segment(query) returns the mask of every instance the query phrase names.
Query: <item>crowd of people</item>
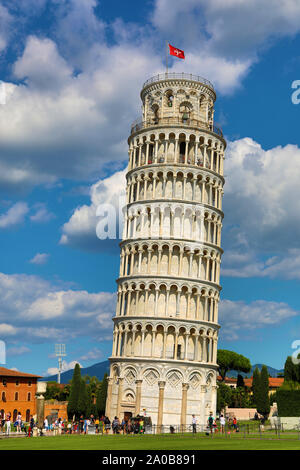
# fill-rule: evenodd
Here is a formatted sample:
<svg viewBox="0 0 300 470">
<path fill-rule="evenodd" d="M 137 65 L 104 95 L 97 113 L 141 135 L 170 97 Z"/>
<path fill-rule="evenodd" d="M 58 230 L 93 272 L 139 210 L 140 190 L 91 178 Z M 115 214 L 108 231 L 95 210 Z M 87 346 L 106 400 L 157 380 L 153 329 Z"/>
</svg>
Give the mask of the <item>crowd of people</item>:
<svg viewBox="0 0 300 470">
<path fill-rule="evenodd" d="M 116 415 L 112 421 L 106 416 L 102 416 L 99 418 L 95 418 L 93 414 L 89 418 L 85 418 L 82 414 L 79 419 L 69 422 L 65 419 L 58 418 L 51 425 L 46 417 L 44 424 L 44 428 L 47 433 L 57 429 L 59 434 L 88 434 L 92 432 L 96 434 L 107 434 L 111 433 L 116 434 L 143 434 L 145 431 L 145 423 L 143 417 L 138 417 L 125 420 L 124 417 L 121 421 Z"/>
<path fill-rule="evenodd" d="M 119 419 L 116 415 L 112 421 L 106 416 L 96 417 L 92 414 L 89 418 L 85 418 L 82 414 L 78 420 L 69 421 L 61 418 L 53 420 L 49 417 L 45 417 L 42 433 L 48 435 L 52 435 L 53 431 L 58 434 L 112 434 L 145 434 L 146 423 L 151 426 L 151 419 L 140 416 L 134 417 L 127 419 Z M 33 434 L 33 429 L 37 426 L 31 414 L 29 423 L 25 423 L 20 412 L 18 412 L 15 422 L 12 422 L 12 418 L 10 413 L 0 415 L 0 432 L 4 433 L 9 436 L 12 430 L 18 433 L 24 432 L 30 438 Z M 211 411 L 204 429 L 206 435 L 213 435 L 214 433 L 239 432 L 239 427 L 236 417 L 225 416 L 222 414 L 216 419 Z M 192 418 L 191 427 L 194 434 L 198 431 L 203 431 L 203 427 L 198 425 L 198 420 L 193 413 Z M 170 433 L 175 433 L 175 426 L 170 426 Z M 261 427 L 263 431 L 264 422 L 261 422 Z"/>
<path fill-rule="evenodd" d="M 22 418 L 21 412 L 18 412 L 17 417 L 15 422 L 12 421 L 11 413 L 7 413 L 3 412 L 2 415 L 0 412 L 0 432 L 5 433 L 8 437 L 13 430 L 18 433 L 24 433 L 30 437 L 32 436 L 33 428 L 35 427 L 35 423 L 34 419 L 32 415 L 30 417 L 29 423 L 30 424 L 26 425 Z"/>
<path fill-rule="evenodd" d="M 206 435 L 212 435 L 219 432 L 223 434 L 225 433 L 225 429 L 229 432 L 239 432 L 238 424 L 236 417 L 227 417 L 226 419 L 222 413 L 218 418 L 214 417 L 211 411 L 207 420 L 205 431 Z M 192 418 L 192 432 L 195 434 L 197 431 L 197 418 L 193 413 Z M 200 430 L 202 431 L 202 425 Z"/>
</svg>

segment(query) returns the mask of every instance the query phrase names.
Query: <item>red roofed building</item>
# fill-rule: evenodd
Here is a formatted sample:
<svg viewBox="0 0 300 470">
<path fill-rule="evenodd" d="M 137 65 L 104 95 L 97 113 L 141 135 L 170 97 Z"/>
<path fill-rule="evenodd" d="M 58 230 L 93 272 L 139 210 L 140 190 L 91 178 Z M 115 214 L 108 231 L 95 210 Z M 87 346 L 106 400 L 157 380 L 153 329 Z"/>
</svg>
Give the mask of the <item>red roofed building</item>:
<svg viewBox="0 0 300 470">
<path fill-rule="evenodd" d="M 10 413 L 14 423 L 19 412 L 20 412 L 24 421 L 29 421 L 30 415 L 34 415 L 36 412 L 36 399 L 37 381 L 41 376 L 16 371 L 2 367 L 0 367 L 0 415 Z"/>
<path fill-rule="evenodd" d="M 276 391 L 283 385 L 284 381 L 284 377 L 276 377 L 278 378 L 269 377 L 269 394 L 270 394 Z M 252 387 L 253 377 L 249 378 L 245 378 L 244 381 L 245 386 L 249 387 L 250 388 Z"/>
<path fill-rule="evenodd" d="M 278 378 L 269 377 L 269 394 L 273 393 L 274 392 L 283 385 L 284 381 L 284 377 L 276 377 Z M 237 379 L 235 378 L 225 377 L 225 379 L 223 383 L 231 387 L 232 388 L 236 388 L 237 384 Z M 244 382 L 245 386 L 251 389 L 253 380 L 253 377 L 249 378 L 244 378 Z M 218 382 L 222 382 L 222 381 L 221 375 L 217 377 Z"/>
</svg>

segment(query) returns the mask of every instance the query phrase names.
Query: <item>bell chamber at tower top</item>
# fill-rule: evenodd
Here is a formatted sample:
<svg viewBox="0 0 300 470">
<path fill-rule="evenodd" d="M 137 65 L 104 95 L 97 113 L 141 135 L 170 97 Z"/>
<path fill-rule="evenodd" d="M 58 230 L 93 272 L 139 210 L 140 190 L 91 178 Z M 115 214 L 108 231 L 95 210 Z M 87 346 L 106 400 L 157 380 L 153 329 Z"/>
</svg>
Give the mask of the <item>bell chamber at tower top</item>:
<svg viewBox="0 0 300 470">
<path fill-rule="evenodd" d="M 188 74 L 181 74 L 165 73 L 149 79 L 143 86 L 141 93 L 142 105 L 142 117 L 136 120 L 131 127 L 131 133 L 128 140 L 129 148 L 129 170 L 143 165 L 168 163 L 189 164 L 203 167 L 214 171 L 222 175 L 224 152 L 226 145 L 221 129 L 214 124 L 214 103 L 216 99 L 216 95 L 212 85 L 206 80 L 201 77 Z"/>
<path fill-rule="evenodd" d="M 166 122 L 185 123 L 197 121 L 200 123 L 213 126 L 214 103 L 216 96 L 211 87 L 200 82 L 188 79 L 179 79 L 167 78 L 170 74 L 166 74 L 164 80 L 149 83 L 144 86 L 141 95 L 143 103 L 143 121 L 148 122 L 158 123 L 161 118 Z"/>
</svg>

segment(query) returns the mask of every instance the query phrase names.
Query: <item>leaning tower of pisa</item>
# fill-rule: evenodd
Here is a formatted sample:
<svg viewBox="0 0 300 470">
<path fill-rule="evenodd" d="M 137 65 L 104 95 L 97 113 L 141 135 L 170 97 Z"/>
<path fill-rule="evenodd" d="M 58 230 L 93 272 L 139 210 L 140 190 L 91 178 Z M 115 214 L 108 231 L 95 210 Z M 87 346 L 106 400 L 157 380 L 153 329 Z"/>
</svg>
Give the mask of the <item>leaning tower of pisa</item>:
<svg viewBox="0 0 300 470">
<path fill-rule="evenodd" d="M 217 341 L 219 328 L 218 319 L 218 307 L 220 288 L 221 237 L 224 151 L 226 146 L 221 130 L 214 125 L 214 104 L 216 95 L 212 84 L 204 78 L 188 74 L 167 73 L 153 77 L 144 83 L 141 93 L 143 116 L 133 124 L 128 140 L 129 160 L 127 176 L 127 200 L 121 255 L 116 314 L 114 318 L 113 347 L 110 363 L 106 415 L 112 418 L 116 415 L 120 418 L 146 414 L 157 425 L 183 425 L 191 423 L 193 413 L 201 424 L 205 424 L 210 411 L 216 412 Z"/>
</svg>

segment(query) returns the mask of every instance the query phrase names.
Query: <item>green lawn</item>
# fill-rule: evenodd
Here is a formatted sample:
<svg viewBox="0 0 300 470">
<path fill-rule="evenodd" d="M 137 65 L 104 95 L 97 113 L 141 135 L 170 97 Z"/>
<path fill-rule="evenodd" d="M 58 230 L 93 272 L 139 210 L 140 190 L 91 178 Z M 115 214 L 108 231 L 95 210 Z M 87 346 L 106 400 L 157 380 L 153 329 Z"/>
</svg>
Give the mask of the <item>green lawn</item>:
<svg viewBox="0 0 300 470">
<path fill-rule="evenodd" d="M 124 435 L 92 436 L 82 436 L 72 435 L 70 436 L 42 437 L 36 438 L 18 438 L 0 439 L 0 451 L 3 450 L 210 450 L 218 449 L 225 450 L 300 450 L 300 441 L 293 436 L 293 440 L 287 436 L 279 440 L 265 435 L 263 440 L 255 437 L 250 438 L 234 437 L 227 438 L 220 436 L 209 437 L 201 435 L 194 436 L 190 435 L 161 435 L 157 436 L 149 435 L 142 436 L 138 435 L 122 436 Z"/>
</svg>

